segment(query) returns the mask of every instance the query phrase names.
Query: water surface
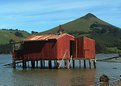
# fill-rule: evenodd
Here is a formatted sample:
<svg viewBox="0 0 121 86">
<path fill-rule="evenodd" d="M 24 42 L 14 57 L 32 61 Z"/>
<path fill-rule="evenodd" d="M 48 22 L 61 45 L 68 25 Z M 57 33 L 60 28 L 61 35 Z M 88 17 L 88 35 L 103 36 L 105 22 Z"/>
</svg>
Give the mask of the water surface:
<svg viewBox="0 0 121 86">
<path fill-rule="evenodd" d="M 110 80 L 110 82 L 112 82 L 117 79 L 119 79 L 119 75 L 121 74 L 121 63 L 103 62 L 97 62 L 97 68 L 95 69 L 88 69 L 90 68 L 85 69 L 81 68 L 82 69 L 75 68 L 77 69 L 59 69 L 61 70 L 53 69 L 31 69 L 23 70 L 20 68 L 14 69 L 10 67 L 3 66 L 3 65 L 11 62 L 11 55 L 0 55 L 0 86 L 78 86 L 95 86 L 96 83 L 98 83 L 99 76 L 102 76 L 100 75 L 105 74 L 109 76 Z M 113 54 L 98 54 L 97 57 L 97 59 L 102 58 L 106 58 L 104 57 L 110 56 L 108 57 L 115 55 Z"/>
</svg>

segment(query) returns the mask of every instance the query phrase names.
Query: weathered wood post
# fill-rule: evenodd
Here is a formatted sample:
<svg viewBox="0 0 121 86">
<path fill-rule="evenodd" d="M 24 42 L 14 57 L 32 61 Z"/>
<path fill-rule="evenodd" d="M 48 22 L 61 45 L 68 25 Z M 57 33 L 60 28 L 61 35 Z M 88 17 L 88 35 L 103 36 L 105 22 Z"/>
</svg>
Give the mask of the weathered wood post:
<svg viewBox="0 0 121 86">
<path fill-rule="evenodd" d="M 54 60 L 54 68 L 56 68 L 56 70 L 59 66 L 58 62 L 56 61 L 58 60 Z"/>
<path fill-rule="evenodd" d="M 27 66 L 29 69 L 29 59 L 27 62 Z"/>
<path fill-rule="evenodd" d="M 51 60 L 48 61 L 49 69 L 53 68 L 52 67 L 52 63 Z"/>
<path fill-rule="evenodd" d="M 43 68 L 43 61 L 41 59 L 40 62 L 41 68 Z"/>
<path fill-rule="evenodd" d="M 43 68 L 45 68 L 45 60 L 43 60 Z"/>
<path fill-rule="evenodd" d="M 35 61 L 33 59 L 31 62 L 32 68 L 35 68 Z"/>
<path fill-rule="evenodd" d="M 73 68 L 75 68 L 75 60 L 73 58 L 72 62 L 73 60 Z"/>
<path fill-rule="evenodd" d="M 38 60 L 36 60 L 36 68 L 38 68 Z"/>
<path fill-rule="evenodd" d="M 91 70 L 91 61 L 89 59 L 89 67 Z"/>
<path fill-rule="evenodd" d="M 13 68 L 16 68 L 16 63 L 14 59 L 13 58 L 12 64 Z"/>
<path fill-rule="evenodd" d="M 64 67 L 67 68 L 68 67 L 68 63 L 66 59 L 64 61 Z"/>
<path fill-rule="evenodd" d="M 93 64 L 94 64 L 94 68 L 96 68 L 96 59 L 94 59 Z"/>
<path fill-rule="evenodd" d="M 84 60 L 84 68 L 86 68 L 86 60 Z"/>
<path fill-rule="evenodd" d="M 26 60 L 22 60 L 23 65 L 23 69 L 27 68 L 26 67 Z"/>
<path fill-rule="evenodd" d="M 79 66 L 81 69 L 81 59 L 79 59 Z"/>
</svg>

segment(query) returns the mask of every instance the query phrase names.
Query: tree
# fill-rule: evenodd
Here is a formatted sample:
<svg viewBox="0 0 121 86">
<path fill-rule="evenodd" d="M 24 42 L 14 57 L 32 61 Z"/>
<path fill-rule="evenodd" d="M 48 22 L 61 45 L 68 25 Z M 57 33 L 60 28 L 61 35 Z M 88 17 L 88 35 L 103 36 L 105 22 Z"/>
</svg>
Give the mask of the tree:
<svg viewBox="0 0 121 86">
<path fill-rule="evenodd" d="M 15 36 L 19 37 L 23 37 L 23 34 L 22 33 L 17 31 L 16 33 L 15 31 Z"/>
</svg>

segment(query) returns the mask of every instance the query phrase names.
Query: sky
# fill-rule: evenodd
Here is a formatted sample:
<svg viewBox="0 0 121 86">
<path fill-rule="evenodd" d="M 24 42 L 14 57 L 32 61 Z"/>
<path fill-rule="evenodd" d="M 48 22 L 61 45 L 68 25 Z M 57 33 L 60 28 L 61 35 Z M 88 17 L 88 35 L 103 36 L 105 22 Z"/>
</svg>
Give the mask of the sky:
<svg viewBox="0 0 121 86">
<path fill-rule="evenodd" d="M 87 13 L 91 13 L 95 15 L 99 18 L 105 21 L 118 27 L 121 27 L 121 0 L 0 0 L 0 28 L 3 29 L 12 29 L 10 28 L 24 30 L 29 32 L 34 31 L 40 32 L 48 30 L 61 24 L 63 24 L 81 17 L 87 14 Z"/>
</svg>

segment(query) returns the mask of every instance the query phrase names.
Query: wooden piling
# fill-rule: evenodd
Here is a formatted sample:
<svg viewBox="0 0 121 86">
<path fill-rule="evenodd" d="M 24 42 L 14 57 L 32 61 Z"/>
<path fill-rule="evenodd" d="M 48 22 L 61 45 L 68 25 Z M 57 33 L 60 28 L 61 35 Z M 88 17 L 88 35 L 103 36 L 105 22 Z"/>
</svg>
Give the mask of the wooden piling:
<svg viewBox="0 0 121 86">
<path fill-rule="evenodd" d="M 27 65 L 28 69 L 30 66 L 29 65 L 29 61 L 27 61 Z"/>
<path fill-rule="evenodd" d="M 54 60 L 54 68 L 56 68 L 56 70 L 59 66 L 58 62 L 56 61 L 58 60 Z"/>
<path fill-rule="evenodd" d="M 26 60 L 22 60 L 23 68 L 24 70 L 26 67 Z"/>
<path fill-rule="evenodd" d="M 12 63 L 13 64 L 13 68 L 16 68 L 16 63 L 14 59 Z"/>
<path fill-rule="evenodd" d="M 38 68 L 38 60 L 36 60 L 36 68 Z"/>
<path fill-rule="evenodd" d="M 79 66 L 81 69 L 81 60 L 79 60 Z"/>
<path fill-rule="evenodd" d="M 48 60 L 49 69 L 53 68 L 52 67 L 52 63 L 51 60 Z"/>
<path fill-rule="evenodd" d="M 41 68 L 43 68 L 43 61 L 41 59 L 40 62 Z"/>
<path fill-rule="evenodd" d="M 73 68 L 75 68 L 75 60 L 71 60 L 73 61 Z"/>
<path fill-rule="evenodd" d="M 35 61 L 33 60 L 32 59 L 31 64 L 32 68 L 35 68 Z"/>
<path fill-rule="evenodd" d="M 89 60 L 88 59 L 89 63 L 89 67 L 91 70 L 91 61 Z"/>
<path fill-rule="evenodd" d="M 45 68 L 45 60 L 43 60 L 43 68 Z"/>
<path fill-rule="evenodd" d="M 67 60 L 64 60 L 64 68 L 67 68 Z"/>
<path fill-rule="evenodd" d="M 95 69 L 96 67 L 96 60 L 93 61 L 94 67 Z"/>
<path fill-rule="evenodd" d="M 84 60 L 84 68 L 86 68 L 86 60 Z"/>
</svg>

